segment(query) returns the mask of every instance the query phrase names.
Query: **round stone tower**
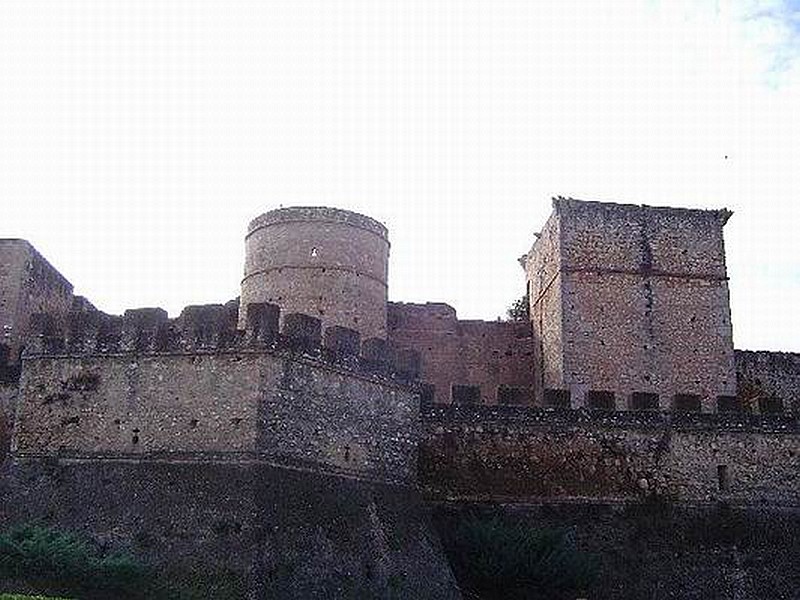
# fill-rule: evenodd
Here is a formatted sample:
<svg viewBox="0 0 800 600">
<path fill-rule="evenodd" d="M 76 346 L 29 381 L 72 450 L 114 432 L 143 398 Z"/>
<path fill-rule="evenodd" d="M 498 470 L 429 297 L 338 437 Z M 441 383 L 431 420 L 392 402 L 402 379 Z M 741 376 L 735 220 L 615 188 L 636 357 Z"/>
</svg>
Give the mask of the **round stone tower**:
<svg viewBox="0 0 800 600">
<path fill-rule="evenodd" d="M 245 307 L 252 302 L 270 302 L 280 306 L 283 314 L 299 312 L 320 318 L 324 326 L 338 325 L 359 331 L 363 339 L 374 337 L 386 338 L 387 310 L 387 278 L 389 245 L 387 228 L 370 217 L 349 211 L 325 207 L 293 207 L 273 210 L 256 217 L 250 224 L 246 238 L 245 271 L 241 287 L 240 328 L 245 326 Z"/>
</svg>

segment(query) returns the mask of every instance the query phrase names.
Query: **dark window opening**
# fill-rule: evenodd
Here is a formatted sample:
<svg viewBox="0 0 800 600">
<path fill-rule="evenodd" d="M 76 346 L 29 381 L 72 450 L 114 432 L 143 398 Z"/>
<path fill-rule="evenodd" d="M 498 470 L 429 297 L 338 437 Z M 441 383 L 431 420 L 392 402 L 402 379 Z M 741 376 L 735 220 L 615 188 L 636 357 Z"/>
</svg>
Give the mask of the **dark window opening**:
<svg viewBox="0 0 800 600">
<path fill-rule="evenodd" d="M 132 432 L 133 433 L 132 438 L 132 442 L 134 445 L 139 443 L 139 429 L 133 429 Z"/>
<path fill-rule="evenodd" d="M 630 408 L 633 410 L 657 410 L 659 407 L 659 397 L 656 393 L 634 392 L 631 396 Z"/>
<path fill-rule="evenodd" d="M 524 404 L 525 396 L 523 388 L 501 385 L 497 389 L 497 400 L 498 404 L 511 405 L 517 405 Z"/>
<path fill-rule="evenodd" d="M 700 412 L 701 408 L 700 396 L 695 394 L 676 394 L 673 398 L 673 408 L 675 411 L 690 412 Z"/>
<path fill-rule="evenodd" d="M 730 482 L 729 479 L 729 473 L 727 465 L 717 465 L 717 471 L 718 487 L 719 491 L 724 492 L 728 491 Z"/>
<path fill-rule="evenodd" d="M 198 420 L 196 419 L 191 419 L 189 423 L 191 428 L 197 428 L 198 424 Z"/>
<path fill-rule="evenodd" d="M 434 402 L 435 392 L 435 386 L 427 383 L 423 383 L 420 387 L 420 402 L 423 404 L 430 404 Z"/>
<path fill-rule="evenodd" d="M 349 462 L 350 460 L 350 450 L 349 446 L 346 445 L 344 449 L 344 456 L 345 462 Z"/>
<path fill-rule="evenodd" d="M 771 397 L 769 398 L 761 398 L 758 400 L 759 412 L 763 414 L 774 414 L 783 412 L 783 401 L 779 398 Z"/>
<path fill-rule="evenodd" d="M 480 387 L 472 385 L 460 385 L 454 384 L 452 387 L 452 401 L 456 404 L 478 404 L 481 398 Z"/>
<path fill-rule="evenodd" d="M 717 408 L 719 412 L 743 412 L 743 404 L 740 398 L 733 396 L 718 396 L 717 401 Z"/>
<path fill-rule="evenodd" d="M 543 406 L 549 408 L 569 408 L 571 403 L 571 396 L 569 390 L 555 389 L 545 389 L 543 396 Z"/>
<path fill-rule="evenodd" d="M 614 392 L 608 391 L 603 391 L 591 390 L 587 392 L 586 399 L 587 408 L 594 410 L 614 410 L 615 406 L 615 396 Z"/>
</svg>

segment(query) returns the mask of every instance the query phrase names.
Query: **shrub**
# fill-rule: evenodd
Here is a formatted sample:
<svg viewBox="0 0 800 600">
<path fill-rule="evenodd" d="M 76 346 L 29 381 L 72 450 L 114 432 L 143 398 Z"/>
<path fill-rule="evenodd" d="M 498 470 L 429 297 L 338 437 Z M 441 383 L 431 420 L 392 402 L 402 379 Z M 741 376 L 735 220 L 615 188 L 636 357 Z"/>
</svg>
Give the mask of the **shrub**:
<svg viewBox="0 0 800 600">
<path fill-rule="evenodd" d="M 51 590 L 63 591 L 71 594 L 76 592 L 123 591 L 136 588 L 144 579 L 146 569 L 129 555 L 122 553 L 104 555 L 98 548 L 74 534 L 36 525 L 30 525 L 12 529 L 0 536 L 0 578 L 23 581 Z"/>
<path fill-rule="evenodd" d="M 596 564 L 592 557 L 577 550 L 571 538 L 563 530 L 537 529 L 497 517 L 485 518 L 470 516 L 459 522 L 445 533 L 444 540 L 455 574 L 465 591 L 480 598 L 518 600 L 573 598 L 592 584 L 597 574 Z"/>
</svg>

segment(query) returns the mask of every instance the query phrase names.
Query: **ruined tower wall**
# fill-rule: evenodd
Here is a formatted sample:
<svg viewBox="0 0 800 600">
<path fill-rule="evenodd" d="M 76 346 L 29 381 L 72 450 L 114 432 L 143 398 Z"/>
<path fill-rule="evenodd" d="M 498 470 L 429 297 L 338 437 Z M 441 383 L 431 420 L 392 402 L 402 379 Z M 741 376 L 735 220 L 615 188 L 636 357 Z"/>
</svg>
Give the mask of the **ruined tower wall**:
<svg viewBox="0 0 800 600">
<path fill-rule="evenodd" d="M 39 312 L 48 312 L 58 319 L 63 320 L 71 307 L 73 286 L 33 248 L 27 241 L 19 239 L 0 239 L 0 343 L 8 346 L 10 359 L 15 362 L 28 332 L 30 315 Z"/>
<path fill-rule="evenodd" d="M 412 349 L 418 352 L 422 360 L 421 380 L 427 385 L 427 400 L 442 403 L 473 401 L 488 404 L 506 403 L 515 404 L 530 404 L 534 402 L 535 390 L 533 344 L 529 324 L 523 323 L 458 320 L 455 310 L 448 305 L 440 303 L 419 304 L 403 303 L 389 303 L 389 340 L 398 347 Z M 459 390 L 454 391 L 453 386 L 461 386 L 461 391 L 466 393 L 459 397 Z"/>
<path fill-rule="evenodd" d="M 634 392 L 658 394 L 660 408 L 670 408 L 674 394 L 688 394 L 700 396 L 704 410 L 714 410 L 717 396 L 733 396 L 736 392 L 731 323 L 722 231 L 728 212 L 655 208 L 558 199 L 554 202 L 555 212 L 551 219 L 558 222 L 558 245 L 561 297 L 555 292 L 548 311 L 543 307 L 540 315 L 536 306 L 539 274 L 553 251 L 553 245 L 536 244 L 527 258 L 528 279 L 531 283 L 534 329 L 543 340 L 542 368 L 546 386 L 570 389 L 579 406 L 587 403 L 586 395 L 590 390 L 613 392 L 617 409 L 628 408 Z M 552 335 L 547 337 L 547 321 Z M 560 341 L 557 330 L 561 322 Z"/>
<path fill-rule="evenodd" d="M 371 218 L 352 212 L 332 208 L 311 207 L 278 209 L 264 214 L 251 221 L 246 239 L 245 273 L 241 291 L 241 307 L 253 302 L 272 302 L 280 305 L 288 312 L 297 312 L 317 316 L 326 325 L 338 325 L 360 331 L 365 338 L 386 336 L 386 313 L 389 242 L 386 228 Z M 244 327 L 243 313 L 240 317 L 240 327 Z"/>
</svg>

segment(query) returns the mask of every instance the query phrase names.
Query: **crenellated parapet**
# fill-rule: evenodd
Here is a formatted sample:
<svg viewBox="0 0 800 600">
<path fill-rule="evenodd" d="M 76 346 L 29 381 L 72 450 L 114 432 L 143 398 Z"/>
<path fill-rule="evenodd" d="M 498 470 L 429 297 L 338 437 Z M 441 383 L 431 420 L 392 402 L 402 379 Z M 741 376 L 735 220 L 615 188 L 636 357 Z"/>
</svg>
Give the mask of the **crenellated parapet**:
<svg viewBox="0 0 800 600">
<path fill-rule="evenodd" d="M 251 303 L 245 309 L 245 329 L 237 329 L 238 304 L 187 306 L 176 319 L 170 319 L 166 311 L 159 308 L 128 309 L 122 316 L 111 316 L 95 311 L 70 312 L 64 326 L 52 315 L 37 313 L 31 316 L 31 333 L 25 352 L 26 359 L 48 356 L 66 356 L 195 354 L 268 351 L 296 355 L 368 376 L 389 378 L 405 383 L 417 381 L 420 371 L 420 358 L 416 351 L 396 348 L 387 340 L 376 338 L 362 340 L 359 331 L 336 325 L 324 327 L 320 319 L 301 313 L 289 313 L 282 316 L 281 307 L 270 303 Z"/>
<path fill-rule="evenodd" d="M 411 351 L 399 351 L 383 339 L 361 339 L 359 332 L 340 326 L 324 327 L 316 317 L 297 313 L 282 314 L 277 304 L 256 303 L 245 306 L 246 328 L 237 330 L 238 304 L 188 306 L 173 320 L 160 308 L 134 309 L 114 318 L 92 310 L 72 313 L 64 326 L 47 314 L 36 314 L 32 320 L 35 329 L 24 355 L 12 455 L 18 459 L 46 457 L 261 461 L 308 469 L 334 471 L 371 479 L 409 482 L 415 478 L 419 424 L 418 355 Z"/>
</svg>

